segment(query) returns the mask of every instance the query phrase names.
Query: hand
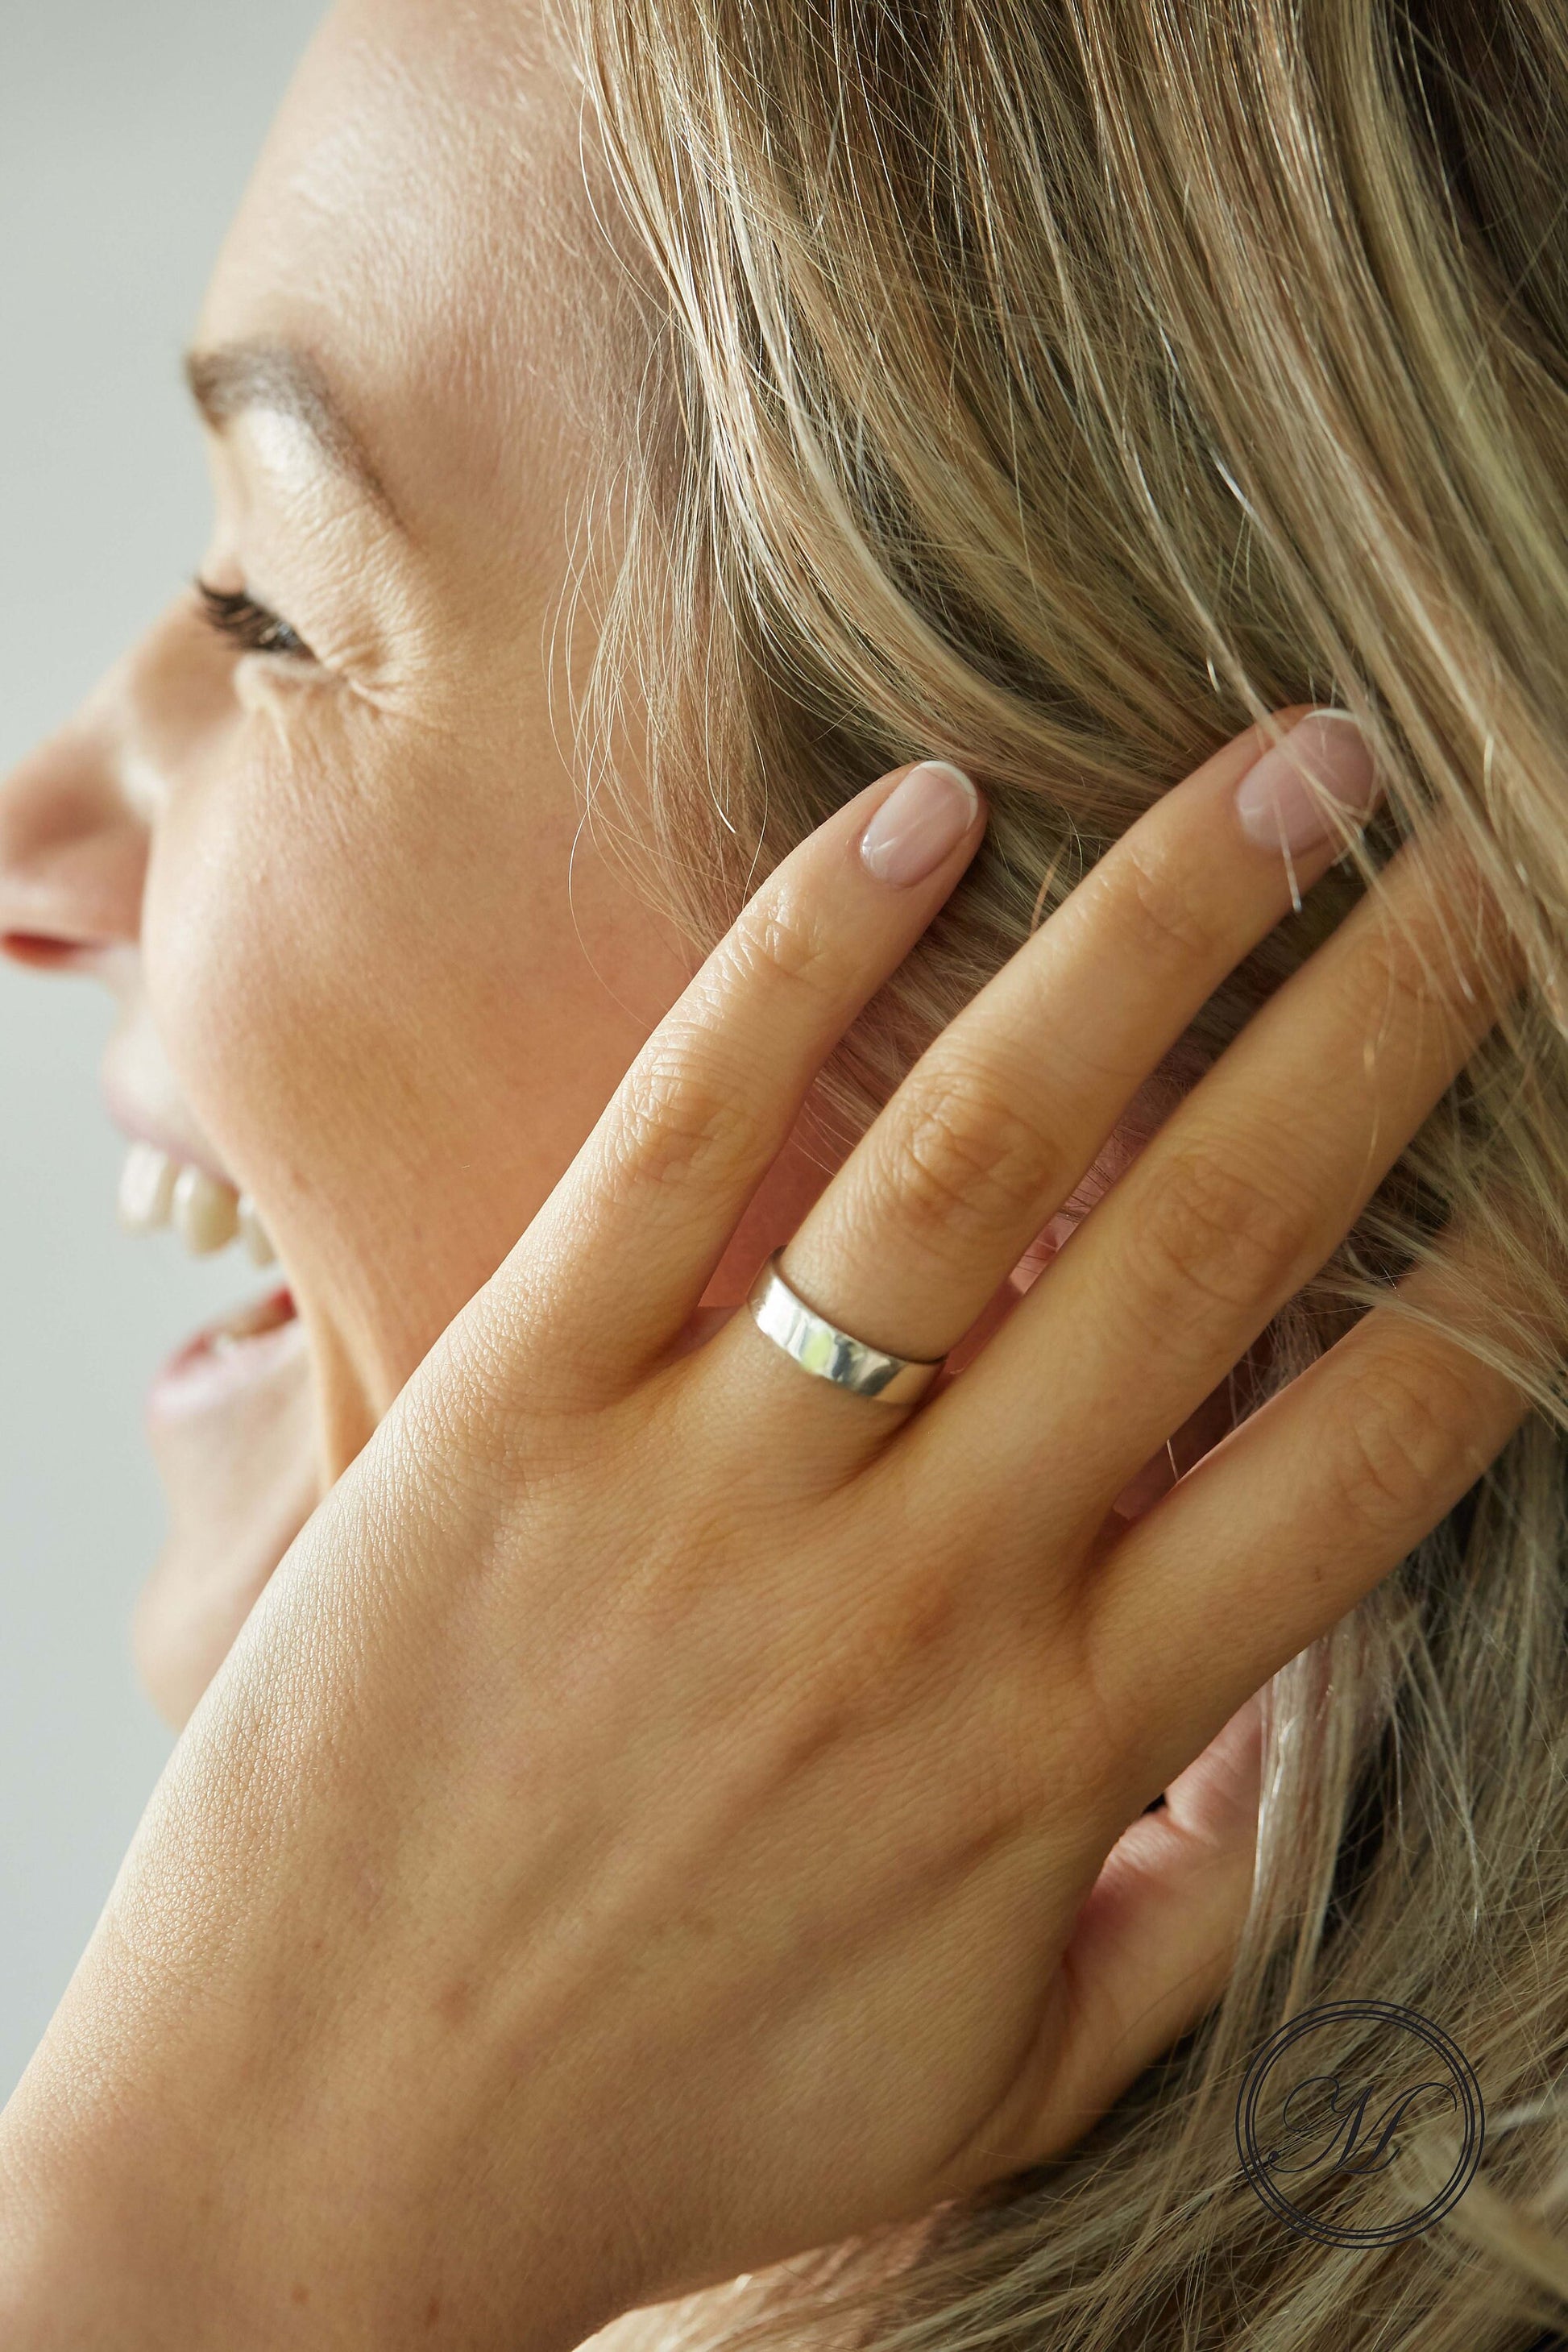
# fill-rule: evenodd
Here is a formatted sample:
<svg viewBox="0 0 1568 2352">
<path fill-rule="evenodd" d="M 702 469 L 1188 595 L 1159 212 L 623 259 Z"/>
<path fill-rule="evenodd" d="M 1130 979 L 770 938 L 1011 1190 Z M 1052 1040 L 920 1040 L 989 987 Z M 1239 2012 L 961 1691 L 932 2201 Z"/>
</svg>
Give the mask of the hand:
<svg viewBox="0 0 1568 2352">
<path fill-rule="evenodd" d="M 856 843 L 895 781 L 883 778 L 781 864 L 663 1023 L 512 1256 L 452 1327 L 287 1558 L 172 1759 L 72 1989 L 9 2116 L 11 2345 L 92 2341 L 27 2326 L 91 2305 L 93 2269 L 110 2268 L 118 2346 L 158 2342 L 162 2299 L 179 2295 L 182 2345 L 570 2346 L 618 2313 L 929 2209 L 1065 2149 L 1219 1993 L 1250 1884 L 1249 1696 L 1384 1576 L 1473 1482 L 1524 1415 L 1518 1391 L 1433 1329 L 1378 1308 L 1128 1527 L 1109 1507 L 1329 1255 L 1496 1015 L 1481 980 L 1507 959 L 1455 854 L 1411 848 L 1218 1060 L 963 1373 L 912 1409 L 866 1401 L 804 1372 L 740 1313 L 695 1349 L 683 1343 L 715 1267 L 830 1048 L 918 937 L 979 845 L 983 814 L 920 882 L 875 879 Z M 916 1358 L 952 1349 L 1094 1160 L 1132 1093 L 1290 901 L 1285 861 L 1243 834 L 1234 795 L 1265 741 L 1255 730 L 1159 801 L 933 1044 L 789 1242 L 784 1278 L 842 1328 Z M 1405 1286 L 1441 1315 L 1449 1275 L 1440 1263 Z M 1332 839 L 1294 857 L 1305 888 L 1338 852 Z"/>
</svg>

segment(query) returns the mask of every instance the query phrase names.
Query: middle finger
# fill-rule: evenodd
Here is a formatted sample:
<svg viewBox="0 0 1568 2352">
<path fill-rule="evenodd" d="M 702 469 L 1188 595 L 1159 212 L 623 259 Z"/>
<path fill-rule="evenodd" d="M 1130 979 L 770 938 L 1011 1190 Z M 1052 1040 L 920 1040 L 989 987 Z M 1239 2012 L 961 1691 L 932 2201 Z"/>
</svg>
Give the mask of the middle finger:
<svg viewBox="0 0 1568 2352">
<path fill-rule="evenodd" d="M 1500 911 L 1450 835 L 1440 832 L 1393 857 L 1370 895 L 1248 1024 L 1076 1234 L 977 1361 L 910 1433 L 941 1481 L 960 1461 L 1025 1497 L 1044 1442 L 1052 1449 L 1052 1491 L 1023 1510 L 1068 1511 L 1096 1528 L 1122 1486 L 1232 1370 L 1282 1306 L 1321 1268 L 1493 1024 L 1521 974 Z"/>
<path fill-rule="evenodd" d="M 1031 1242 L 1088 1173 L 1134 1097 L 1228 972 L 1281 920 L 1293 894 L 1320 879 L 1375 795 L 1371 762 L 1359 732 L 1342 715 L 1292 709 L 1233 740 L 1146 812 L 931 1045 L 856 1147 L 782 1255 L 782 1276 L 812 1308 L 875 1346 L 921 1360 L 947 1354 L 969 1332 Z M 1283 857 L 1272 825 L 1261 842 L 1249 838 L 1235 810 L 1237 788 L 1270 769 L 1299 794 L 1305 773 L 1341 808 L 1317 840 Z M 823 1404 L 802 1391 L 801 1411 Z"/>
</svg>

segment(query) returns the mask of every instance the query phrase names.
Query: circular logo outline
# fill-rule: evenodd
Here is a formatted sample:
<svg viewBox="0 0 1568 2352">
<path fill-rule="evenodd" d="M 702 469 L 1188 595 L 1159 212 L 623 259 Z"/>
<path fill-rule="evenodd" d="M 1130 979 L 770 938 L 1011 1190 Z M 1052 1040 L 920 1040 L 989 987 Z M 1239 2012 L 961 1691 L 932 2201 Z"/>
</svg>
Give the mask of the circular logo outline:
<svg viewBox="0 0 1568 2352">
<path fill-rule="evenodd" d="M 1371 2246 L 1393 2242 L 1427 2229 L 1458 2201 L 1474 2178 L 1484 2145 L 1485 2114 L 1479 2081 L 1464 2054 L 1443 2029 L 1419 2012 L 1393 2002 L 1373 2000 L 1353 2000 L 1323 2004 L 1303 2011 L 1278 2031 L 1251 2061 L 1237 2097 L 1236 2117 L 1237 2141 L 1243 2171 L 1259 2199 L 1291 2228 L 1325 2243 Z M 1452 2078 L 1465 2123 L 1459 2157 L 1450 2179 L 1426 2206 L 1406 2220 L 1358 2229 L 1323 2221 L 1297 2209 L 1271 2179 L 1257 2147 L 1257 2110 L 1268 2076 L 1277 2062 L 1302 2035 L 1326 2021 L 1345 2016 L 1391 2022 L 1415 2033 L 1442 2063 Z"/>
</svg>

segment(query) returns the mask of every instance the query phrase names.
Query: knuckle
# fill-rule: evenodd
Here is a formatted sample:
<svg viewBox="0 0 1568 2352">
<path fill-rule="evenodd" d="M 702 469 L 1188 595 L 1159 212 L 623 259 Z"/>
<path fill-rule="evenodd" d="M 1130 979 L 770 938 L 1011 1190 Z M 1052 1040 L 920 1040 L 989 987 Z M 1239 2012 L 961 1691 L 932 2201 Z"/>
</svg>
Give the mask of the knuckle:
<svg viewBox="0 0 1568 2352">
<path fill-rule="evenodd" d="M 1135 950 L 1145 961 L 1152 952 L 1183 966 L 1208 962 L 1223 943 L 1225 909 L 1211 874 L 1196 873 L 1175 844 L 1158 847 L 1128 835 L 1121 845 L 1121 870 L 1116 880 L 1126 920 L 1133 930 Z"/>
<path fill-rule="evenodd" d="M 727 1083 L 720 1072 L 693 1063 L 683 1040 L 674 1035 L 634 1064 L 617 1095 L 614 1146 L 619 1168 L 638 1181 L 662 1185 L 707 1177 L 719 1181 L 752 1159 L 760 1143 L 757 1116 L 743 1087 Z"/>
<path fill-rule="evenodd" d="M 1464 1003 L 1465 982 L 1447 949 L 1395 920 L 1386 908 L 1369 927 L 1354 961 L 1353 995 L 1357 1006 L 1368 1020 L 1382 1024 L 1391 1018 L 1402 1023 L 1429 1017 L 1442 1018 L 1458 1012 Z"/>
<path fill-rule="evenodd" d="M 1472 1470 L 1470 1433 L 1475 1416 L 1474 1398 L 1458 1370 L 1434 1362 L 1398 1368 L 1384 1361 L 1357 1374 L 1342 1406 L 1342 1433 L 1335 1450 L 1337 1499 L 1360 1520 L 1376 1529 L 1401 1530 L 1429 1513 L 1433 1496 Z"/>
<path fill-rule="evenodd" d="M 1289 1288 L 1302 1244 L 1305 1221 L 1294 1201 L 1273 1181 L 1262 1181 L 1207 1150 L 1187 1152 L 1163 1171 L 1139 1222 L 1136 1245 L 1143 1287 L 1167 1337 L 1166 1311 L 1194 1294 L 1217 1307 L 1239 1310 Z"/>
<path fill-rule="evenodd" d="M 921 1232 L 993 1226 L 1031 1211 L 1050 1171 L 1052 1149 L 1033 1120 L 1009 1101 L 994 1073 L 948 1068 L 926 1080 L 906 1081 L 907 1098 L 887 1156 L 887 1182 L 895 1194 L 900 1220 Z"/>
<path fill-rule="evenodd" d="M 746 908 L 731 934 L 732 954 L 749 977 L 803 983 L 818 992 L 830 988 L 837 979 L 843 942 L 824 909 L 803 887 L 782 883 L 763 900 Z"/>
</svg>

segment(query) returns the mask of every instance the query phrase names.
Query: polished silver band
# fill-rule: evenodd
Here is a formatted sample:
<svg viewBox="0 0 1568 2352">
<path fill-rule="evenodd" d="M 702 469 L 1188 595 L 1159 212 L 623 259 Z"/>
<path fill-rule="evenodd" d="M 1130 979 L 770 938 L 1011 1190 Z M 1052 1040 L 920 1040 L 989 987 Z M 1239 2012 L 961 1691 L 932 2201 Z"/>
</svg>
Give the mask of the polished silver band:
<svg viewBox="0 0 1568 2352">
<path fill-rule="evenodd" d="M 921 1396 L 933 1382 L 947 1359 L 930 1360 L 910 1360 L 873 1348 L 831 1324 L 800 1299 L 777 1271 L 783 1249 L 774 1252 L 759 1272 L 746 1301 L 758 1328 L 806 1371 L 866 1397 L 885 1402 L 907 1403 Z"/>
</svg>

